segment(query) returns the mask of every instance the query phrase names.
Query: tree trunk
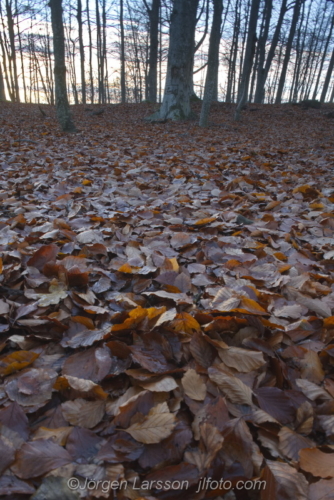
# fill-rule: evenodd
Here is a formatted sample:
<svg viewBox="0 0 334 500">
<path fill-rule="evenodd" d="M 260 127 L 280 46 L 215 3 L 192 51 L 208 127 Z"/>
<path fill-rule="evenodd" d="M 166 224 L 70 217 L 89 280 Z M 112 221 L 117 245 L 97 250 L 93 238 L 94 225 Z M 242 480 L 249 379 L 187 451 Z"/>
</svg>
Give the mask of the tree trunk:
<svg viewBox="0 0 334 500">
<path fill-rule="evenodd" d="M 2 70 L 1 63 L 0 65 L 0 101 L 6 101 L 6 97 L 5 92 L 4 82 Z"/>
<path fill-rule="evenodd" d="M 150 40 L 149 51 L 149 68 L 147 80 L 147 97 L 149 101 L 155 103 L 157 100 L 157 78 L 158 56 L 158 40 L 159 16 L 161 4 L 161 0 L 152 0 L 152 4 L 150 8 L 145 0 L 144 1 L 149 17 L 150 25 L 149 36 Z"/>
<path fill-rule="evenodd" d="M 234 84 L 236 71 L 236 66 L 238 47 L 238 39 L 240 31 L 240 13 L 238 9 L 239 5 L 238 0 L 237 0 L 235 8 L 235 20 L 233 30 L 233 36 L 231 46 L 229 62 L 229 66 L 227 82 L 227 88 L 225 101 L 228 103 L 234 102 L 234 98 L 233 91 Z"/>
<path fill-rule="evenodd" d="M 258 45 L 258 55 L 257 78 L 257 83 L 254 100 L 256 102 L 260 102 L 263 96 L 263 92 L 261 92 L 264 86 L 263 84 L 264 70 L 265 56 L 266 44 L 268 39 L 268 35 L 273 5 L 272 4 L 272 0 L 265 0 L 265 3 L 263 17 L 264 24 L 263 25 L 263 30 L 259 38 Z"/>
<path fill-rule="evenodd" d="M 81 85 L 82 103 L 86 105 L 86 94 L 85 71 L 85 59 L 83 39 L 82 18 L 82 0 L 77 0 L 77 17 L 78 25 L 79 45 L 80 59 L 81 81 Z"/>
<path fill-rule="evenodd" d="M 275 55 L 275 51 L 278 43 L 282 24 L 283 22 L 284 16 L 287 10 L 287 0 L 282 0 L 282 2 L 279 16 L 268 54 L 264 68 L 259 65 L 259 67 L 255 95 L 254 102 L 259 103 L 263 102 L 264 98 L 265 90 L 265 85 L 272 61 Z"/>
<path fill-rule="evenodd" d="M 278 85 L 278 88 L 275 101 L 276 105 L 281 103 L 286 77 L 287 70 L 290 58 L 291 50 L 294 37 L 299 16 L 300 10 L 302 3 L 306 0 L 295 0 L 295 3 L 291 25 L 288 39 L 284 59 L 282 69 Z"/>
<path fill-rule="evenodd" d="M 66 86 L 66 74 L 65 57 L 64 36 L 64 32 L 62 14 L 62 0 L 50 0 L 51 13 L 53 37 L 54 55 L 55 92 L 57 117 L 63 131 L 75 131 L 74 123 L 72 122 L 68 100 Z"/>
<path fill-rule="evenodd" d="M 94 102 L 94 83 L 93 78 L 92 51 L 92 33 L 90 20 L 89 7 L 89 0 L 87 0 L 86 4 L 87 20 L 88 29 L 89 43 L 89 65 L 90 85 L 90 101 L 92 105 Z"/>
<path fill-rule="evenodd" d="M 328 90 L 332 72 L 333 71 L 334 63 L 334 49 L 333 49 L 330 62 L 328 68 L 324 84 L 321 95 L 320 100 L 321 103 L 325 102 L 326 95 Z"/>
<path fill-rule="evenodd" d="M 6 0 L 6 8 L 9 38 L 10 44 L 11 55 L 9 56 L 10 68 L 12 64 L 13 72 L 13 76 L 15 92 L 15 101 L 20 102 L 19 88 L 18 81 L 17 67 L 16 54 L 15 40 L 14 25 L 12 9 L 12 4 L 10 0 Z"/>
<path fill-rule="evenodd" d="M 120 55 L 121 63 L 121 79 L 120 77 L 121 83 L 121 102 L 124 103 L 126 102 L 126 92 L 125 71 L 125 44 L 124 29 L 123 8 L 123 0 L 120 0 L 120 20 L 121 42 L 121 51 Z"/>
<path fill-rule="evenodd" d="M 235 119 L 238 120 L 240 119 L 240 113 L 242 108 L 247 101 L 248 95 L 248 91 L 249 83 L 252 67 L 253 59 L 255 52 L 257 39 L 256 35 L 256 31 L 258 15 L 260 0 L 252 0 L 251 10 L 249 20 L 248 32 L 242 76 L 239 94 L 240 95 L 235 114 Z"/>
<path fill-rule="evenodd" d="M 219 62 L 220 31 L 222 16 L 223 5 L 222 4 L 222 0 L 213 0 L 214 8 L 213 18 L 211 31 L 209 44 L 207 72 L 202 106 L 201 111 L 199 125 L 205 128 L 208 124 L 208 119 L 211 103 L 213 99 L 214 90 L 216 85 L 216 80 Z"/>
<path fill-rule="evenodd" d="M 327 52 L 328 46 L 332 36 L 332 33 L 334 25 L 334 17 L 333 15 L 331 22 L 331 24 L 329 34 L 326 40 L 325 46 L 324 48 L 322 57 L 318 74 L 315 87 L 314 90 L 313 97 L 312 97 L 315 101 L 317 94 L 318 88 L 321 75 Z"/>
<path fill-rule="evenodd" d="M 170 42 L 169 46 L 166 82 L 162 106 L 159 111 L 149 118 L 152 120 L 157 119 L 163 120 L 167 119 L 178 120 L 189 118 L 191 114 L 190 99 L 192 88 L 193 55 L 194 53 L 194 39 L 196 20 L 196 14 L 199 0 L 174 0 L 170 30 Z"/>
</svg>

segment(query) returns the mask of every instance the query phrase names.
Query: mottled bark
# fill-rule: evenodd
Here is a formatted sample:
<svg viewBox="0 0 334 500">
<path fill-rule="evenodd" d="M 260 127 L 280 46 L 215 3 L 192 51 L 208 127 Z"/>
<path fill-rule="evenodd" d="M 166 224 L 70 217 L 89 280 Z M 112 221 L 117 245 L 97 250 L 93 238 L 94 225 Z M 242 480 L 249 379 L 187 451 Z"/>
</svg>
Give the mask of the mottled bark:
<svg viewBox="0 0 334 500">
<path fill-rule="evenodd" d="M 198 0 L 174 0 L 173 10 L 171 15 L 170 40 L 166 82 L 162 106 L 159 111 L 149 119 L 153 119 L 166 120 L 164 119 L 179 120 L 189 118 L 191 114 L 190 99 L 192 88 L 193 55 L 194 53 L 194 39 L 196 20 L 196 15 L 198 4 Z"/>
<path fill-rule="evenodd" d="M 65 48 L 64 47 L 64 32 L 62 14 L 62 0 L 50 0 L 49 5 L 51 8 L 51 13 L 53 37 L 54 57 L 55 92 L 56 107 L 58 120 L 63 131 L 75 131 L 75 126 L 71 117 L 67 93 L 66 84 Z"/>
<path fill-rule="evenodd" d="M 223 9 L 222 0 L 213 0 L 214 7 L 214 11 L 211 31 L 209 44 L 207 72 L 206 77 L 203 100 L 200 117 L 199 125 L 205 128 L 208 124 L 208 118 L 211 104 L 213 99 L 215 87 L 217 84 L 216 80 L 219 62 L 220 29 L 222 17 L 222 11 Z"/>
</svg>

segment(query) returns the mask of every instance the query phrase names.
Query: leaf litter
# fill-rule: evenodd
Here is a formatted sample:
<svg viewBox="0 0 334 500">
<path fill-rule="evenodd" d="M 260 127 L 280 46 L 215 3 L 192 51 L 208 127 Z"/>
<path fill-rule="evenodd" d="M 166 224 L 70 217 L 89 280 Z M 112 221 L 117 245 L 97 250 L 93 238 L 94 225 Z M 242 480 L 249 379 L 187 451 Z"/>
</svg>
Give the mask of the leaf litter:
<svg viewBox="0 0 334 500">
<path fill-rule="evenodd" d="M 242 490 L 242 499 L 333 499 L 334 464 L 334 312 L 334 231 L 333 138 L 321 110 L 301 110 L 288 105 L 260 106 L 261 122 L 246 110 L 242 123 L 232 122 L 233 106 L 213 105 L 213 125 L 205 132 L 193 123 L 147 124 L 141 118 L 150 112 L 150 105 L 107 106 L 104 115 L 87 123 L 81 106 L 74 107 L 75 118 L 81 132 L 67 136 L 57 130 L 51 108 L 48 120 L 40 117 L 36 106 L 1 103 L 2 135 L 0 142 L 1 183 L 0 246 L 0 404 L 0 494 L 16 498 L 79 498 L 78 492 L 68 490 L 66 479 L 127 481 L 128 487 L 114 494 L 121 499 L 218 498 L 241 498 L 234 488 L 238 480 L 266 480 L 266 488 L 259 492 Z M 196 491 L 204 477 L 231 481 L 231 487 Z M 154 481 L 188 481 L 187 491 L 154 488 Z M 82 487 L 80 498 L 109 498 L 100 486 L 93 491 Z M 19 131 L 34 142 L 21 144 L 17 139 Z"/>
</svg>

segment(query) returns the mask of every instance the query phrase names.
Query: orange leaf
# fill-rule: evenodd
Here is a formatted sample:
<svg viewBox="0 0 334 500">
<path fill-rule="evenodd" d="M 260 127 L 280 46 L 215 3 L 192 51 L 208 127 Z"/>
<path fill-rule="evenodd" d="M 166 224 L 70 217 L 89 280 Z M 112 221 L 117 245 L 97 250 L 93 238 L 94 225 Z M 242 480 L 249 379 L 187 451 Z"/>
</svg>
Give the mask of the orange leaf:
<svg viewBox="0 0 334 500">
<path fill-rule="evenodd" d="M 216 220 L 216 217 L 210 217 L 208 218 L 204 218 L 199 220 L 194 223 L 194 225 L 203 225 L 208 224 Z"/>
<path fill-rule="evenodd" d="M 39 356 L 39 354 L 31 351 L 27 351 L 21 350 L 22 351 L 17 351 L 10 354 L 6 356 L 0 360 L 0 375 L 8 375 L 18 370 L 20 370 L 28 366 L 34 362 Z"/>
<path fill-rule="evenodd" d="M 83 185 L 88 186 L 92 184 L 92 181 L 88 179 L 84 179 L 82 182 Z"/>
<path fill-rule="evenodd" d="M 82 316 L 74 316 L 70 319 L 72 319 L 72 321 L 82 324 L 88 328 L 88 329 L 93 330 L 95 329 L 95 326 L 91 318 L 86 317 Z"/>
<path fill-rule="evenodd" d="M 278 260 L 283 261 L 287 261 L 287 256 L 281 252 L 275 252 L 274 255 Z"/>
<path fill-rule="evenodd" d="M 325 318 L 323 321 L 323 326 L 326 328 L 330 328 L 334 327 L 334 316 L 332 316 Z"/>
<path fill-rule="evenodd" d="M 192 334 L 194 329 L 195 330 L 200 330 L 200 326 L 196 319 L 191 316 L 191 315 L 185 312 L 184 312 L 177 314 L 176 319 L 171 322 L 171 325 L 176 331 L 184 333 Z"/>
<path fill-rule="evenodd" d="M 263 314 L 268 315 L 268 313 L 255 301 L 251 299 L 245 298 L 244 297 L 241 301 L 241 306 L 251 313 Z"/>
<path fill-rule="evenodd" d="M 131 274 L 132 273 L 132 269 L 130 265 L 126 263 L 122 265 L 118 270 L 120 272 Z"/>
</svg>

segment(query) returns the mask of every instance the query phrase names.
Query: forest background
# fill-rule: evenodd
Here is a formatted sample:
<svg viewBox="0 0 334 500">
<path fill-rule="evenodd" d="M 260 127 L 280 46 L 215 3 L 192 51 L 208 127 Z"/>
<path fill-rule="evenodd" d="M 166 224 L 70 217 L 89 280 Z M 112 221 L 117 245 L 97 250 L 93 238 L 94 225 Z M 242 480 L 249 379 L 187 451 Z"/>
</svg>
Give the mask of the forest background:
<svg viewBox="0 0 334 500">
<path fill-rule="evenodd" d="M 68 95 L 70 103 L 133 103 L 162 101 L 166 75 L 170 25 L 173 2 L 169 0 L 64 0 L 63 6 Z M 333 31 L 334 3 L 329 0 L 260 0 L 258 10 L 252 69 L 249 84 L 249 101 L 270 103 L 293 102 L 308 99 L 334 102 L 334 85 L 331 79 L 334 62 Z M 36 0 L 0 0 L 0 99 L 55 104 L 53 46 L 50 8 L 47 3 Z M 237 102 L 242 78 L 242 70 L 245 62 L 247 39 L 252 2 L 248 0 L 225 0 L 223 4 L 220 33 L 219 60 L 213 98 L 229 103 Z M 199 98 L 203 97 L 208 57 L 208 43 L 212 22 L 214 1 L 200 0 L 197 11 L 194 50 L 193 91 Z"/>
</svg>

